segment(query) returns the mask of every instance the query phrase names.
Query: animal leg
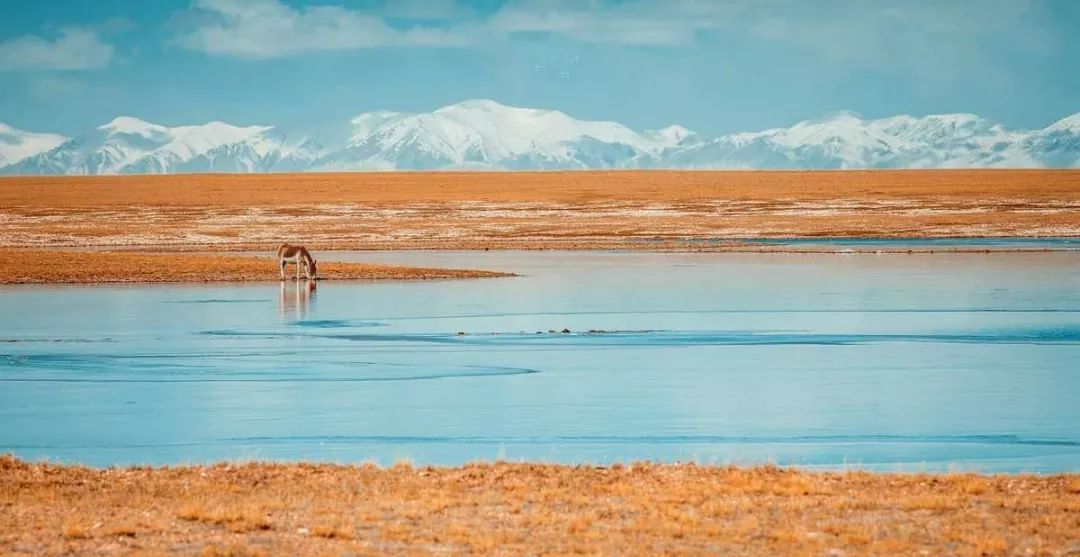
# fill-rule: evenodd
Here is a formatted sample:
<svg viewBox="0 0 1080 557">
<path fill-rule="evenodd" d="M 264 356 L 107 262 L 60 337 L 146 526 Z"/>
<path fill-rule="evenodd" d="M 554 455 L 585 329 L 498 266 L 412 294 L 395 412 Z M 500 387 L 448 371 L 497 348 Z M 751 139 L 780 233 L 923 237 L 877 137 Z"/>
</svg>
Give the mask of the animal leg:
<svg viewBox="0 0 1080 557">
<path fill-rule="evenodd" d="M 285 280 L 285 271 L 286 263 L 284 259 L 279 259 L 279 268 L 280 280 L 283 281 Z"/>
</svg>

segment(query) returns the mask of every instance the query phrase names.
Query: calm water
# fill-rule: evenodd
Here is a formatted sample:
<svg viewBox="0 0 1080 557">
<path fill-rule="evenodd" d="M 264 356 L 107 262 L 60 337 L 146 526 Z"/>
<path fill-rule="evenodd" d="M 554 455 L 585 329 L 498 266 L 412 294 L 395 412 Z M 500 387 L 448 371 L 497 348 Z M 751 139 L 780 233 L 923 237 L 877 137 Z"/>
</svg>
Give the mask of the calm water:
<svg viewBox="0 0 1080 557">
<path fill-rule="evenodd" d="M 521 272 L 521 278 L 417 283 L 320 283 L 314 292 L 295 284 L 182 286 L 14 287 L 0 289 L 0 453 L 96 465 L 127 463 L 185 463 L 224 459 L 266 459 L 443 463 L 496 458 L 587 462 L 644 459 L 890 469 L 975 469 L 987 471 L 1078 471 L 1080 463 L 1080 251 L 1039 253 L 889 255 L 533 253 L 391 253 L 337 254 L 342 259 L 495 269 Z"/>
<path fill-rule="evenodd" d="M 991 248 L 1057 250 L 1080 250 L 1080 238 L 1070 237 L 979 237 L 945 238 L 877 238 L 853 237 L 819 237 L 817 238 L 755 238 L 739 240 L 752 245 L 781 245 L 795 247 L 814 247 L 819 246 L 841 248 L 845 247 L 874 249 L 909 248 L 928 248 L 987 249 Z"/>
</svg>

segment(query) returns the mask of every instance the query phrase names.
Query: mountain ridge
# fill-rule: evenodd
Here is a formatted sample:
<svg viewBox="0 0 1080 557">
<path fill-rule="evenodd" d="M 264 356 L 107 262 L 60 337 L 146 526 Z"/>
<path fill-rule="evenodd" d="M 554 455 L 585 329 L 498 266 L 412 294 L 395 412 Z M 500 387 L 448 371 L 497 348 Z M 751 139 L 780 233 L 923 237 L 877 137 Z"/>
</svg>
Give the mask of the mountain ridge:
<svg viewBox="0 0 1080 557">
<path fill-rule="evenodd" d="M 219 120 L 200 125 L 166 126 L 123 115 L 73 138 L 18 130 L 0 122 L 0 174 L 121 174 L 203 172 L 332 171 L 460 169 L 509 170 L 653 168 L 662 169 L 776 169 L 949 168 L 1080 168 L 1080 113 L 1069 115 L 1038 130 L 1013 130 L 971 113 L 934 114 L 920 117 L 904 114 L 868 120 L 851 111 L 840 111 L 779 128 L 706 137 L 675 123 L 656 130 L 637 131 L 616 121 L 578 120 L 558 110 L 511 107 L 489 99 L 473 99 L 418 113 L 380 110 L 362 113 L 350 119 L 351 133 L 343 144 L 327 147 L 306 136 L 290 134 L 271 125 L 236 126 Z"/>
</svg>

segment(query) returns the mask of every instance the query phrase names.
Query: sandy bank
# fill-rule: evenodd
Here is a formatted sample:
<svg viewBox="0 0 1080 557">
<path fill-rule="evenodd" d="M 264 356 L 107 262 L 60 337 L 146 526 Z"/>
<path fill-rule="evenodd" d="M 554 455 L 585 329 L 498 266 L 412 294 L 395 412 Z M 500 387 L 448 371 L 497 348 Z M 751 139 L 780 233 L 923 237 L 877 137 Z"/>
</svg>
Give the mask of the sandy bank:
<svg viewBox="0 0 1080 557">
<path fill-rule="evenodd" d="M 279 281 L 279 273 L 276 260 L 271 258 L 222 255 L 123 253 L 110 252 L 0 249 L 0 284 L 80 283 L 156 282 Z M 319 262 L 317 277 L 321 280 L 396 280 L 476 278 L 512 276 L 506 273 L 472 270 L 421 268 L 359 263 Z M 289 265 L 286 274 L 290 280 L 295 279 L 295 266 Z"/>
<path fill-rule="evenodd" d="M 767 467 L 746 469 L 689 465 L 567 466 L 543 464 L 476 464 L 450 468 L 250 464 L 163 468 L 92 469 L 28 463 L 4 456 L 0 460 L 0 552 L 6 555 L 119 554 L 229 555 L 424 554 L 549 554 L 920 555 L 1061 555 L 1080 550 L 1080 475 L 1049 476 L 949 474 L 812 473 Z"/>
</svg>

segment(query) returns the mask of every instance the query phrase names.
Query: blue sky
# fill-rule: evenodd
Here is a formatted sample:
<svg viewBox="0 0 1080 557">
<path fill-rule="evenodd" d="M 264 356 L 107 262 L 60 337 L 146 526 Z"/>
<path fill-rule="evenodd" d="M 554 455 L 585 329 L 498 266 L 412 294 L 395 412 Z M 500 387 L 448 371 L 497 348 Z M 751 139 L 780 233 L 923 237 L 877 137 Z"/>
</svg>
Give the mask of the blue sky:
<svg viewBox="0 0 1080 557">
<path fill-rule="evenodd" d="M 1039 128 L 1080 109 L 1080 2 L 1069 0 L 721 0 L 557 1 L 403 0 L 397 1 L 297 0 L 0 0 L 0 121 L 28 130 L 75 134 L 122 114 L 170 125 L 222 120 L 237 124 L 274 124 L 300 130 L 345 129 L 348 117 L 369 110 L 425 111 L 468 98 L 490 98 L 511 105 L 560 109 L 578 118 L 615 120 L 641 130 L 677 123 L 710 135 L 783 126 L 839 110 L 853 110 L 866 117 L 970 111 L 1016 128 Z"/>
</svg>

